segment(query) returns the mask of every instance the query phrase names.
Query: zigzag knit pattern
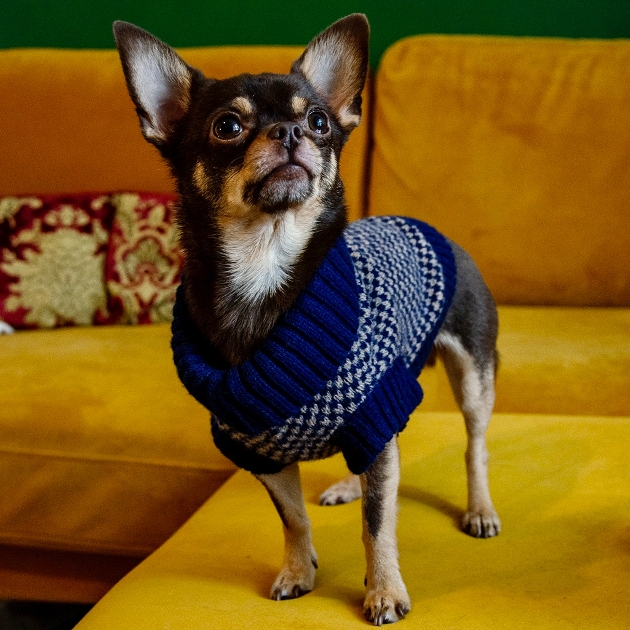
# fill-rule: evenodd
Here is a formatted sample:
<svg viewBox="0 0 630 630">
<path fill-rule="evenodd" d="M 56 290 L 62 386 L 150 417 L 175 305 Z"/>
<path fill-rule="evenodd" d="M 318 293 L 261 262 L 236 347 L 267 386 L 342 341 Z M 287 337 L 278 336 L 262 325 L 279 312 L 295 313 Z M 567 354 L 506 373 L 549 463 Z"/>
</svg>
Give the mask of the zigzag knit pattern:
<svg viewBox="0 0 630 630">
<path fill-rule="evenodd" d="M 388 442 L 406 426 L 409 416 L 422 399 L 422 391 L 417 380 L 450 305 L 456 284 L 456 266 L 450 246 L 444 237 L 425 223 L 402 217 L 373 217 L 351 223 L 321 264 L 314 277 L 263 344 L 244 364 L 226 369 L 215 351 L 208 347 L 190 319 L 180 286 L 174 310 L 172 349 L 178 374 L 188 391 L 211 412 L 212 435 L 219 449 L 238 466 L 257 474 L 277 472 L 293 462 L 324 458 L 341 450 L 352 473 L 362 473 L 373 463 Z"/>
</svg>

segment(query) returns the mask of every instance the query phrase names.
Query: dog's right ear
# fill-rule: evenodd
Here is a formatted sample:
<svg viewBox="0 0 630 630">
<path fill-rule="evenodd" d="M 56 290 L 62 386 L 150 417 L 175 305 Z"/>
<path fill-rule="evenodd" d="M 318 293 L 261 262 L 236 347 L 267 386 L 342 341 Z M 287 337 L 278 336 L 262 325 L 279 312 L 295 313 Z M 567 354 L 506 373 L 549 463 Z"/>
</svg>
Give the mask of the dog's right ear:
<svg viewBox="0 0 630 630">
<path fill-rule="evenodd" d="M 184 62 L 174 50 L 149 33 L 130 23 L 118 21 L 113 24 L 114 34 L 129 92 L 137 111 L 144 137 L 150 142 L 160 147 L 169 142 L 175 124 L 185 116 L 190 104 L 190 91 L 194 70 Z"/>
<path fill-rule="evenodd" d="M 337 116 L 343 127 L 349 132 L 359 124 L 361 116 L 361 95 L 366 79 L 368 66 L 369 25 L 365 15 L 356 13 L 339 20 L 317 36 L 309 43 L 299 59 L 294 62 L 291 72 L 302 74 L 328 103 Z"/>
</svg>

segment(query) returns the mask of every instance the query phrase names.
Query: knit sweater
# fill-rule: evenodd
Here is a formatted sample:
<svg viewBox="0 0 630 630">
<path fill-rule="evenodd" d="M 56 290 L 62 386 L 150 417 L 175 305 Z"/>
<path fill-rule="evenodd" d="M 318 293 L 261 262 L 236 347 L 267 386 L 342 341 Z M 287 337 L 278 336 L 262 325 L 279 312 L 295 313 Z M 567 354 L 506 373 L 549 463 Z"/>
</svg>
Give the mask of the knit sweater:
<svg viewBox="0 0 630 630">
<path fill-rule="evenodd" d="M 341 450 L 352 473 L 363 473 L 407 422 L 424 395 L 417 381 L 451 302 L 457 280 L 454 256 L 446 239 L 427 224 L 403 217 L 373 217 L 351 223 L 323 260 L 315 275 L 261 346 L 246 362 L 227 368 L 216 351 L 205 342 L 189 316 L 182 287 L 178 289 L 174 310 L 172 349 L 178 375 L 189 392 L 211 412 L 212 433 L 217 447 L 237 465 L 256 474 L 276 473 L 293 462 L 324 458 Z"/>
</svg>

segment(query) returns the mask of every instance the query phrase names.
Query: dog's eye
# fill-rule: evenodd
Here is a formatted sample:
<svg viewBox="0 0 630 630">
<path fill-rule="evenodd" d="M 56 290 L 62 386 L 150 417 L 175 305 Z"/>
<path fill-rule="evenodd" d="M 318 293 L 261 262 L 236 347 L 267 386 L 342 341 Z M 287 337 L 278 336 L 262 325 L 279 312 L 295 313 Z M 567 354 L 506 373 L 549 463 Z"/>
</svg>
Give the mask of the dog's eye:
<svg viewBox="0 0 630 630">
<path fill-rule="evenodd" d="M 213 130 L 216 137 L 222 140 L 230 140 L 239 136 L 242 132 L 243 128 L 238 118 L 233 115 L 224 115 L 217 120 L 214 125 Z"/>
<path fill-rule="evenodd" d="M 328 133 L 329 129 L 328 118 L 323 112 L 319 111 L 313 111 L 308 117 L 308 121 L 310 129 L 316 133 L 320 134 L 324 134 Z"/>
</svg>

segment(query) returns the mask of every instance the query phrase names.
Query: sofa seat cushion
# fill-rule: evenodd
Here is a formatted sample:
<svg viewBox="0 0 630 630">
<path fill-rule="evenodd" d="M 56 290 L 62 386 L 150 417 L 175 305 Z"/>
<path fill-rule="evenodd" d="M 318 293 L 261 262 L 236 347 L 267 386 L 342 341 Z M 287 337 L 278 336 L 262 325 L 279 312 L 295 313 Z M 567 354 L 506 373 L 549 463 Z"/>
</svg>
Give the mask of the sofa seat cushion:
<svg viewBox="0 0 630 630">
<path fill-rule="evenodd" d="M 4 398 L 0 411 L 0 469 L 10 491 L 0 507 L 0 542 L 113 553 L 145 554 L 162 542 L 235 470 L 215 449 L 210 435 L 207 412 L 184 391 L 175 374 L 169 350 L 170 331 L 167 325 L 146 326 L 94 327 L 22 332 L 0 338 L 3 360 L 0 364 Z M 497 387 L 497 411 L 590 415 L 630 415 L 630 394 L 626 385 L 630 361 L 630 309 L 500 307 L 500 341 L 501 363 Z M 421 379 L 425 395 L 420 411 L 445 411 L 457 409 L 441 364 L 424 370 Z"/>
<path fill-rule="evenodd" d="M 81 551 L 144 555 L 159 545 L 199 507 L 232 473 L 235 467 L 216 450 L 211 439 L 208 413 L 187 394 L 178 380 L 171 360 L 169 325 L 64 328 L 51 331 L 23 331 L 0 337 L 0 381 L 2 385 L 2 403 L 0 407 L 0 477 L 3 481 L 3 499 L 0 503 L 0 543 L 30 545 Z"/>
<path fill-rule="evenodd" d="M 499 306 L 499 342 L 500 361 L 497 383 L 496 412 L 523 413 L 630 416 L 630 389 L 627 384 L 630 371 L 630 308 L 588 308 Z M 438 363 L 435 367 L 425 369 L 420 379 L 426 394 L 420 410 L 457 410 L 444 368 Z"/>
<path fill-rule="evenodd" d="M 601 41 L 468 36 L 416 36 L 397 42 L 384 55 L 377 77 L 369 203 L 370 214 L 409 214 L 434 225 L 472 254 L 500 304 L 630 306 L 630 230 L 626 229 L 630 200 L 630 121 L 629 40 Z"/>
<path fill-rule="evenodd" d="M 500 629 L 533 628 L 626 628 L 630 610 L 626 586 L 629 559 L 627 498 L 630 491 L 627 469 L 627 445 L 630 441 L 630 419 L 517 415 L 497 415 L 490 427 L 491 487 L 503 524 L 502 534 L 491 540 L 472 539 L 459 531 L 458 522 L 465 507 L 466 485 L 463 474 L 464 429 L 459 414 L 415 414 L 401 437 L 402 469 L 400 512 L 398 532 L 402 573 L 414 604 L 404 628 Z M 115 586 L 77 626 L 77 630 L 168 628 L 172 630 L 206 627 L 237 628 L 367 628 L 361 612 L 365 563 L 361 540 L 360 502 L 324 508 L 317 505 L 318 494 L 345 472 L 342 458 L 336 458 L 302 466 L 302 478 L 320 564 L 314 591 L 296 600 L 275 602 L 268 599 L 269 588 L 281 564 L 283 547 L 281 523 L 264 488 L 249 474 L 238 472 L 168 541 Z"/>
</svg>

